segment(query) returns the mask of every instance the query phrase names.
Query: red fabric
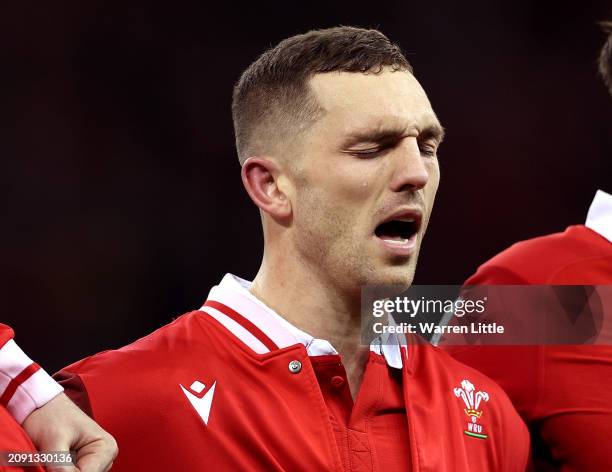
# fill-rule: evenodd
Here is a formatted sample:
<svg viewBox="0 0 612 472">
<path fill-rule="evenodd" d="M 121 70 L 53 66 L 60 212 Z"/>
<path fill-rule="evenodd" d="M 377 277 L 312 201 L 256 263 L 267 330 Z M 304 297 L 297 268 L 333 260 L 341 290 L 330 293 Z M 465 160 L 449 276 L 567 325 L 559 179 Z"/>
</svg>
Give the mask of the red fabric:
<svg viewBox="0 0 612 472">
<path fill-rule="evenodd" d="M 431 346 L 410 345 L 399 379 L 385 378 L 377 361 L 370 362 L 356 402 L 352 407 L 345 395 L 332 407 L 327 386 L 321 384 L 320 360 L 310 358 L 301 343 L 264 354 L 256 354 L 208 314 L 198 311 L 185 315 L 141 340 L 116 351 L 108 351 L 77 362 L 56 375 L 57 380 L 72 379 L 65 392 L 73 398 L 87 399 L 94 418 L 118 440 L 120 452 L 113 471 L 175 470 L 264 471 L 406 471 L 524 471 L 529 451 L 528 432 L 504 392 L 493 382 L 480 373 L 453 360 L 450 356 Z M 483 405 L 481 423 L 489 439 L 480 439 L 464 434 L 469 420 L 462 401 L 452 392 L 466 379 L 490 395 L 490 400 Z M 181 387 L 188 389 L 196 379 L 204 384 L 204 389 L 192 394 L 203 397 L 215 386 L 208 425 L 198 416 Z M 391 391 L 393 382 L 400 386 L 406 416 L 398 415 L 400 399 Z M 299 373 L 292 373 L 287 366 L 296 359 L 303 365 Z M 343 370 L 338 367 L 323 376 L 340 376 Z"/>
<path fill-rule="evenodd" d="M 389 369 L 384 358 L 371 352 L 365 369 L 357 403 L 353 400 L 345 371 L 339 355 L 330 355 L 310 357 L 328 412 L 344 469 L 363 472 L 377 470 L 386 471 L 411 470 L 410 448 L 399 446 L 409 444 L 409 438 L 401 371 L 397 369 Z"/>
<path fill-rule="evenodd" d="M 498 382 L 509 395 L 518 411 L 532 429 L 536 464 L 538 470 L 589 471 L 612 470 L 612 452 L 608 445 L 608 438 L 612 437 L 612 345 L 593 346 L 488 346 L 472 347 L 458 346 L 445 348 L 457 359 L 480 370 Z M 607 285 L 612 284 L 612 244 L 600 235 L 583 226 L 571 226 L 564 232 L 517 243 L 481 266 L 476 273 L 466 281 L 466 285 L 492 284 Z"/>
<path fill-rule="evenodd" d="M 603 285 L 611 283 L 612 261 L 612 244 L 601 235 L 581 225 L 569 226 L 565 231 L 516 243 L 481 266 L 476 273 L 465 282 L 466 285 L 475 285 L 484 283 L 493 284 L 576 285 L 599 284 Z"/>
<path fill-rule="evenodd" d="M 14 333 L 12 329 L 8 326 L 0 323 L 0 349 L 8 341 L 14 337 Z"/>
<path fill-rule="evenodd" d="M 26 433 L 16 421 L 12 417 L 5 408 L 0 406 L 0 452 L 26 452 L 24 453 L 36 452 L 36 450 Z M 20 471 L 29 472 L 41 472 L 45 470 L 42 466 L 33 466 L 24 468 L 18 467 L 10 467 L 0 465 L 0 472 L 16 472 Z"/>
</svg>

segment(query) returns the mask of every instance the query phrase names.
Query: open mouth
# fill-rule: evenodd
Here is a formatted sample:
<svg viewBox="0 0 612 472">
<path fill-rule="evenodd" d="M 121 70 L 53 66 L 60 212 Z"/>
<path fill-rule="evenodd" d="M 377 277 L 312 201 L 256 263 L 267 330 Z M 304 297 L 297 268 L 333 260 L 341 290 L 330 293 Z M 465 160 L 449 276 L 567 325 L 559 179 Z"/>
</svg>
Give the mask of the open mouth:
<svg viewBox="0 0 612 472">
<path fill-rule="evenodd" d="M 386 218 L 375 227 L 374 235 L 384 249 L 386 253 L 404 258 L 412 255 L 418 249 L 418 239 L 422 221 L 422 212 L 418 209 L 405 209 L 396 212 Z"/>
<path fill-rule="evenodd" d="M 397 244 L 405 244 L 415 236 L 418 231 L 418 224 L 416 220 L 412 219 L 405 220 L 391 220 L 380 224 L 376 227 L 375 232 L 376 236 L 384 241 Z"/>
</svg>

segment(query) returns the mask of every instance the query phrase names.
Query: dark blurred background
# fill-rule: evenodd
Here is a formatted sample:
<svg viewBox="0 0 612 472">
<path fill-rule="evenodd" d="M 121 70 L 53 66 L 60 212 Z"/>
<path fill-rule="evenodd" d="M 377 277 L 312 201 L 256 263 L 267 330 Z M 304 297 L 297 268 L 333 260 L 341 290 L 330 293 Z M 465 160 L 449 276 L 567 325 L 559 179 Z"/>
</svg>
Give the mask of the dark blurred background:
<svg viewBox="0 0 612 472">
<path fill-rule="evenodd" d="M 1 321 L 14 326 L 20 346 L 50 371 L 100 350 L 119 347 L 200 306 L 210 289 L 227 271 L 251 279 L 259 266 L 262 244 L 258 214 L 242 189 L 234 147 L 230 108 L 231 88 L 243 69 L 266 48 L 288 36 L 314 28 L 346 24 L 379 28 L 403 47 L 448 133 L 440 152 L 442 182 L 420 259 L 416 283 L 461 283 L 481 263 L 515 241 L 564 229 L 569 224 L 582 223 L 596 188 L 612 190 L 612 101 L 597 76 L 596 57 L 604 39 L 596 21 L 612 18 L 610 0 L 571 3 L 547 1 L 404 2 L 251 2 L 247 5 L 198 2 L 89 2 L 5 3 L 0 14 L 0 150 L 3 172 Z"/>
</svg>

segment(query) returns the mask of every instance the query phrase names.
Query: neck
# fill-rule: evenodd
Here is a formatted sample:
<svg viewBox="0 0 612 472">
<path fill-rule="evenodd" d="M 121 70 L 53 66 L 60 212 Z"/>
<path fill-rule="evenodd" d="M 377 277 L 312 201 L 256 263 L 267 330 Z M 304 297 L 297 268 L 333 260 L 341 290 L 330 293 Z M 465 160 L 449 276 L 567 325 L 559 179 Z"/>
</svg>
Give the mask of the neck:
<svg viewBox="0 0 612 472">
<path fill-rule="evenodd" d="M 369 348 L 361 344 L 360 321 L 360 298 L 358 292 L 348 293 L 333 283 L 334 281 L 321 276 L 319 271 L 303 261 L 293 261 L 288 257 L 272 257 L 269 252 L 265 252 L 262 264 L 249 291 L 295 326 L 315 337 L 329 341 L 341 355 L 354 393 L 358 388 Z M 292 254 L 292 251 L 282 251 L 286 254 Z"/>
</svg>

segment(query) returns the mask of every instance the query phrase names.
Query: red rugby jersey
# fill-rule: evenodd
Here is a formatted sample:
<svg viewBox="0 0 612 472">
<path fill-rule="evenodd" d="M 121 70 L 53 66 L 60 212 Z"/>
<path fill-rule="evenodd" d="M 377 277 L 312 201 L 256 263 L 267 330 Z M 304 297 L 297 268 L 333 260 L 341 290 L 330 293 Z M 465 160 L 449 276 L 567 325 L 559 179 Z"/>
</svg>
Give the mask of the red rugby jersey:
<svg viewBox="0 0 612 472">
<path fill-rule="evenodd" d="M 607 442 L 612 435 L 612 345 L 592 346 L 485 346 L 473 347 L 457 346 L 445 348 L 457 359 L 480 370 L 498 382 L 508 394 L 519 412 L 531 429 L 537 470 L 588 471 L 612 470 L 612 452 Z M 465 285 L 493 284 L 502 285 L 522 284 L 544 285 L 612 285 L 612 197 L 599 191 L 587 218 L 587 226 L 571 226 L 562 232 L 517 243 L 485 263 L 466 281 Z"/>
<path fill-rule="evenodd" d="M 116 438 L 120 451 L 113 470 L 320 471 L 524 471 L 529 457 L 528 432 L 502 389 L 482 374 L 429 345 L 392 343 L 372 346 L 360 391 L 353 403 L 340 357 L 327 341 L 315 339 L 295 328 L 248 292 L 248 283 L 228 275 L 212 290 L 203 308 L 182 316 L 148 336 L 118 350 L 103 352 L 71 365 L 58 374 L 69 396 Z"/>
<path fill-rule="evenodd" d="M 35 448 L 27 434 L 13 418 L 5 408 L 0 406 L 0 452 L 6 453 L 9 452 L 32 453 L 36 452 Z M 0 472 L 16 472 L 20 471 L 31 472 L 41 472 L 46 469 L 40 466 L 29 466 L 25 468 L 9 466 L 3 466 L 0 463 Z"/>
</svg>

